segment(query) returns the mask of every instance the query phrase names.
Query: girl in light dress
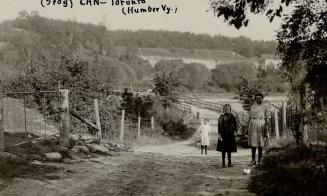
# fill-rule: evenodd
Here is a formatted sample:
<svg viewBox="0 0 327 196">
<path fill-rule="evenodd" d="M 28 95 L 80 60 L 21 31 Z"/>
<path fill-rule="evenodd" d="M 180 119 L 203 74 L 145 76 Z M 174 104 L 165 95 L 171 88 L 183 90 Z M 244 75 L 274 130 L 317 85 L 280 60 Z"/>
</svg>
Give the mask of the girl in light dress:
<svg viewBox="0 0 327 196">
<path fill-rule="evenodd" d="M 251 146 L 252 158 L 251 165 L 256 165 L 256 150 L 258 147 L 258 163 L 260 164 L 261 162 L 263 147 L 265 147 L 265 139 L 268 137 L 266 129 L 267 119 L 268 110 L 267 105 L 263 103 L 263 99 L 264 97 L 262 93 L 257 93 L 254 97 L 254 101 L 255 101 L 251 108 L 249 115 L 249 127 L 248 138 L 249 146 Z"/>
<path fill-rule="evenodd" d="M 205 154 L 206 156 L 207 154 L 207 149 L 210 143 L 210 137 L 211 127 L 209 123 L 209 119 L 204 119 L 204 124 L 201 125 L 198 129 L 199 135 L 201 142 L 201 153 L 202 155 L 204 150 Z"/>
</svg>

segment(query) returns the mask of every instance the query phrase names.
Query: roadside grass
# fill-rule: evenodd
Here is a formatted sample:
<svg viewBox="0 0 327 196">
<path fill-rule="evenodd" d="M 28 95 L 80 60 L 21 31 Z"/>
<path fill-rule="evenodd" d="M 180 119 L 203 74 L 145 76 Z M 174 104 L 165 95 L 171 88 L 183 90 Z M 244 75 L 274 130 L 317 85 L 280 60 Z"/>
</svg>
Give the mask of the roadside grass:
<svg viewBox="0 0 327 196">
<path fill-rule="evenodd" d="M 174 143 L 174 141 L 167 137 L 163 136 L 154 137 L 150 137 L 145 135 L 141 136 L 140 137 L 137 141 L 136 139 L 135 145 L 138 146 L 155 145 L 162 145 Z"/>
<path fill-rule="evenodd" d="M 308 196 L 325 195 L 327 191 L 326 183 L 327 181 L 327 147 L 309 147 L 302 145 L 296 145 L 289 145 L 283 148 L 273 148 L 267 151 L 262 164 L 256 168 L 253 176 L 252 176 L 248 187 L 249 191 L 263 196 L 279 196 L 286 195 L 293 196 L 304 195 Z"/>
<path fill-rule="evenodd" d="M 14 159 L 8 159 L 0 158 L 0 178 L 4 179 L 19 178 L 25 178 L 40 179 L 44 179 L 44 175 L 48 173 L 51 173 L 59 170 L 60 168 L 52 166 L 47 165 L 43 165 L 33 164 L 29 162 L 25 159 L 20 158 Z"/>
</svg>

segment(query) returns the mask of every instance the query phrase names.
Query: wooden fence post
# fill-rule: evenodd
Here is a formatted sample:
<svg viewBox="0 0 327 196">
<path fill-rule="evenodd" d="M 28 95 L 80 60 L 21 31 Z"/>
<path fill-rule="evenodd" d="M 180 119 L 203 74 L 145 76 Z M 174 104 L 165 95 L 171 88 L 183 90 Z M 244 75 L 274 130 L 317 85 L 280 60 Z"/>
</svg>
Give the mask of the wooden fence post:
<svg viewBox="0 0 327 196">
<path fill-rule="evenodd" d="M 288 134 L 286 128 L 287 128 L 286 119 L 286 112 L 287 102 L 286 104 L 283 100 L 282 102 L 282 122 L 283 136 L 287 136 Z"/>
<path fill-rule="evenodd" d="M 276 138 L 279 138 L 280 134 L 279 132 L 278 119 L 278 110 L 275 109 L 274 112 L 274 125 Z"/>
<path fill-rule="evenodd" d="M 4 104 L 2 94 L 0 97 L 1 101 L 0 110 L 0 152 L 3 152 L 5 147 L 4 144 L 4 114 L 3 116 L 4 112 L 3 105 Z"/>
<path fill-rule="evenodd" d="M 124 137 L 124 128 L 125 114 L 125 110 L 122 110 L 121 122 L 120 137 L 120 142 L 123 143 Z"/>
<path fill-rule="evenodd" d="M 153 116 L 151 118 L 151 129 L 154 130 L 155 126 L 155 120 Z"/>
<path fill-rule="evenodd" d="M 138 133 L 137 138 L 140 138 L 141 132 L 141 118 L 139 115 L 138 120 Z"/>
<path fill-rule="evenodd" d="M 60 133 L 59 144 L 65 146 L 69 146 L 70 142 L 70 124 L 69 105 L 69 97 L 68 99 L 69 90 L 67 89 L 59 89 L 61 101 L 59 109 L 59 115 L 61 123 L 60 129 Z"/>
<path fill-rule="evenodd" d="M 98 100 L 96 99 L 94 99 L 94 107 L 96 120 L 96 124 L 99 130 L 98 129 L 97 135 L 99 140 L 101 140 L 102 136 L 101 126 L 99 112 L 98 104 Z"/>
</svg>

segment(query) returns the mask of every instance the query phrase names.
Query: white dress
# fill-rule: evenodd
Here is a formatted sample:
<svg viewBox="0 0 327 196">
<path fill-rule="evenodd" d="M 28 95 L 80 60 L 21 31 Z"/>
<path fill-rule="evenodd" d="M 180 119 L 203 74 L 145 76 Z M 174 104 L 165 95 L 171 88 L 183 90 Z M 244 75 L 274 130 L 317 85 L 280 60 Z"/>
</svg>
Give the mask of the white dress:
<svg viewBox="0 0 327 196">
<path fill-rule="evenodd" d="M 209 146 L 209 142 L 210 138 L 209 137 L 211 129 L 211 128 L 210 124 L 204 124 L 202 125 L 198 128 L 199 134 L 201 141 L 201 145 L 205 145 Z"/>
</svg>

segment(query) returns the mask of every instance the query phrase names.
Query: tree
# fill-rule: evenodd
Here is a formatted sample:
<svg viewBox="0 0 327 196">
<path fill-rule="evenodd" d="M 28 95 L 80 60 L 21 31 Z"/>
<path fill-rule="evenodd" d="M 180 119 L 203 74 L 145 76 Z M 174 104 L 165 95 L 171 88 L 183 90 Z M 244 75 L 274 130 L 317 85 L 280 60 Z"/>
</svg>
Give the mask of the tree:
<svg viewBox="0 0 327 196">
<path fill-rule="evenodd" d="M 267 95 L 267 90 L 265 86 L 266 86 L 264 81 L 260 80 L 249 80 L 243 77 L 240 77 L 241 80 L 239 89 L 237 91 L 237 98 L 241 100 L 244 110 L 249 111 L 250 111 L 251 107 L 252 106 L 254 102 L 254 98 L 255 94 L 260 93 L 264 93 L 262 94 Z"/>
<path fill-rule="evenodd" d="M 303 81 L 309 84 L 312 89 L 316 91 L 316 96 L 321 97 L 327 95 L 326 87 L 327 81 L 326 75 L 327 71 L 326 65 L 327 57 L 327 2 L 319 0 L 305 0 L 301 1 L 291 0 L 282 0 L 278 8 L 273 9 L 271 1 L 265 0 L 258 1 L 254 0 L 241 1 L 237 0 L 232 1 L 220 0 L 210 0 L 211 8 L 218 17 L 223 16 L 228 23 L 239 29 L 243 26 L 247 26 L 249 21 L 246 10 L 250 10 L 250 12 L 256 14 L 264 12 L 271 22 L 276 17 L 280 17 L 285 7 L 293 3 L 294 7 L 293 12 L 283 18 L 283 23 L 277 35 L 278 45 L 278 49 L 283 61 L 283 68 L 288 72 L 289 80 L 292 81 L 298 74 L 297 70 L 304 62 L 306 67 L 307 74 Z"/>
<path fill-rule="evenodd" d="M 173 103 L 177 101 L 176 95 L 174 94 L 174 90 L 178 87 L 180 83 L 176 76 L 171 72 L 165 72 L 167 73 L 156 74 L 154 77 L 154 87 L 153 92 L 162 97 L 161 101 L 164 108 L 171 107 Z"/>
<path fill-rule="evenodd" d="M 249 22 L 248 13 L 248 9 L 251 13 L 256 14 L 265 13 L 269 20 L 273 21 L 274 17 L 280 17 L 283 11 L 285 6 L 287 7 L 292 3 L 297 3 L 297 0 L 282 0 L 278 8 L 273 8 L 273 1 L 267 0 L 235 0 L 231 1 L 227 0 L 209 0 L 211 8 L 214 12 L 217 17 L 223 16 L 226 21 L 231 25 L 235 26 L 238 29 L 243 26 L 247 26 Z"/>
<path fill-rule="evenodd" d="M 179 83 L 181 87 L 184 87 L 191 91 L 195 90 L 199 90 L 203 89 L 204 85 L 211 81 L 212 77 L 211 72 L 205 65 L 198 63 L 191 63 L 187 64 L 182 61 L 182 60 L 177 59 L 175 60 L 162 60 L 158 62 L 155 66 L 155 70 L 158 72 L 162 73 L 167 72 L 173 72 L 174 75 L 179 78 Z"/>
<path fill-rule="evenodd" d="M 286 79 L 291 82 L 292 87 L 292 91 L 298 94 L 300 106 L 301 124 L 302 130 L 304 126 L 304 111 L 307 105 L 306 98 L 314 96 L 314 101 L 312 101 L 311 108 L 320 110 L 324 108 L 319 106 L 326 104 L 324 99 L 327 95 L 327 2 L 322 0 L 305 0 L 301 1 L 293 0 L 282 0 L 278 8 L 272 9 L 273 4 L 270 0 L 250 0 L 244 1 L 236 0 L 232 1 L 220 0 L 210 0 L 211 8 L 218 17 L 223 16 L 230 25 L 234 25 L 238 29 L 247 25 L 249 21 L 247 10 L 254 14 L 265 13 L 269 20 L 273 21 L 274 17 L 281 17 L 285 7 L 292 4 L 294 8 L 291 14 L 283 16 L 283 22 L 277 35 L 278 47 L 278 51 L 283 60 L 282 67 L 285 71 Z M 317 115 L 320 112 L 310 112 L 308 115 Z"/>
<path fill-rule="evenodd" d="M 243 62 L 235 62 L 231 63 L 226 63 L 218 65 L 217 66 L 216 68 L 212 70 L 212 74 L 213 80 L 217 85 L 224 89 L 228 91 L 231 91 L 237 89 L 241 81 L 240 76 L 241 76 L 248 79 L 252 79 L 252 80 L 256 79 L 256 75 L 257 69 L 256 71 L 255 65 L 249 63 Z"/>
<path fill-rule="evenodd" d="M 24 19 L 30 16 L 27 10 L 22 10 L 18 12 L 18 15 L 20 19 Z"/>
</svg>

